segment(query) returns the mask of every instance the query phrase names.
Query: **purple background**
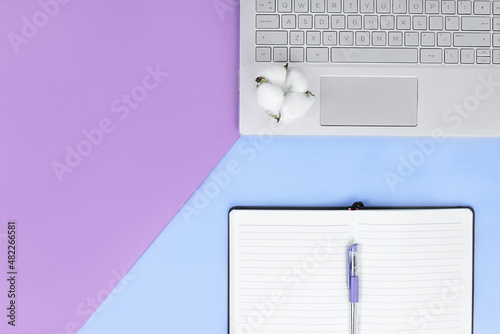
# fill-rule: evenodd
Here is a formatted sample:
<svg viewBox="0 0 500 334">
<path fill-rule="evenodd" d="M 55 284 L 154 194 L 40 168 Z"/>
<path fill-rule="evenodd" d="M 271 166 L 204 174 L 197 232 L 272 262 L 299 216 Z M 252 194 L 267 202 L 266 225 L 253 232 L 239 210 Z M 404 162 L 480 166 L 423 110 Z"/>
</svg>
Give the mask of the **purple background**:
<svg viewBox="0 0 500 334">
<path fill-rule="evenodd" d="M 0 118 L 0 249 L 5 249 L 6 221 L 13 219 L 18 222 L 18 326 L 13 328 L 0 321 L 0 331 L 18 333 L 73 333 L 86 321 L 94 307 L 93 300 L 102 301 L 117 282 L 115 277 L 129 269 L 238 138 L 237 124 L 238 18 L 238 11 L 229 0 L 224 14 L 215 10 L 212 1 L 192 1 L 154 0 L 138 2 L 129 0 L 73 1 L 59 6 L 58 12 L 15 52 L 8 38 L 10 32 L 21 35 L 24 16 L 33 22 L 33 16 L 42 10 L 38 2 L 6 0 L 0 3 Z M 103 118 L 111 118 L 114 128 L 81 164 L 59 182 L 51 166 L 54 161 L 64 162 L 67 146 L 74 148 L 85 138 L 81 131 L 95 129 Z M 170 75 L 123 121 L 111 109 L 111 103 L 142 83 L 148 66 L 155 68 L 157 64 Z M 0 305 L 7 305 L 5 278 L 0 281 Z M 6 271 L 5 250 L 0 255 L 2 278 Z"/>
</svg>

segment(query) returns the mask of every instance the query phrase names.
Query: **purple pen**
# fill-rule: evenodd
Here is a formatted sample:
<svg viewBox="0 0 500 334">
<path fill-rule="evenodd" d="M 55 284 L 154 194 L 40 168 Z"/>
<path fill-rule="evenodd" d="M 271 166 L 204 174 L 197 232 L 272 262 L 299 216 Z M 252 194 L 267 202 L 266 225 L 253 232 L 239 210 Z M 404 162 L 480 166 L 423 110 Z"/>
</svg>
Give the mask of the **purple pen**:
<svg viewBox="0 0 500 334">
<path fill-rule="evenodd" d="M 347 281 L 349 293 L 350 309 L 350 334 L 357 334 L 358 330 L 358 325 L 357 304 L 359 300 L 359 287 L 357 267 L 357 261 L 358 243 L 352 245 L 348 248 L 347 255 Z"/>
</svg>

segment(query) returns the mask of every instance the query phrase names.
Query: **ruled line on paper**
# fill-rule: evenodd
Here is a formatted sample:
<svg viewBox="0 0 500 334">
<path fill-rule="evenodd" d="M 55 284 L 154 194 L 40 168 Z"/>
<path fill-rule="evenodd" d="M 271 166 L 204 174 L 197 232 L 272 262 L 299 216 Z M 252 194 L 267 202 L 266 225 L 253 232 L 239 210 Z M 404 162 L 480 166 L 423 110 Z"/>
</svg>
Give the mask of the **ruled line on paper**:
<svg viewBox="0 0 500 334">
<path fill-rule="evenodd" d="M 407 314 L 401 315 L 389 314 L 391 315 L 370 315 L 362 314 L 362 311 L 359 307 L 358 310 L 360 312 L 360 316 L 361 316 L 364 318 L 369 317 L 380 318 L 396 316 L 403 316 L 407 317 L 408 316 Z M 441 313 L 440 316 L 457 315 L 461 315 L 461 313 L 459 312 L 453 312 L 451 313 Z M 398 311 L 400 309 L 393 309 L 394 311 Z M 414 310 L 419 310 L 419 308 L 415 308 Z"/>
<path fill-rule="evenodd" d="M 287 224 L 239 224 L 240 228 L 242 226 L 248 226 L 273 227 L 280 227 L 284 226 L 286 227 L 291 226 L 291 227 L 295 226 L 304 227 L 316 226 L 317 227 L 348 227 L 351 225 L 347 224 L 340 224 L 336 225 L 326 224 L 291 224 L 293 225 Z"/>
<path fill-rule="evenodd" d="M 339 303 L 329 302 L 323 302 L 319 301 L 314 303 L 308 302 L 301 302 L 299 303 L 287 302 L 287 305 L 339 305 Z M 337 312 L 344 312 L 348 311 L 345 309 L 341 309 L 337 310 L 333 309 L 321 310 L 312 310 L 308 309 L 306 310 L 287 310 L 286 312 L 294 311 L 299 312 L 310 312 L 315 311 L 322 312 L 320 311 L 328 312 L 332 312 L 330 311 Z M 241 304 L 254 304 L 254 301 L 250 302 L 238 302 Z M 256 310 L 253 308 L 249 309 L 245 309 L 248 310 Z"/>
<path fill-rule="evenodd" d="M 319 247 L 315 246 L 286 246 L 288 245 L 281 246 L 263 246 L 250 245 L 246 246 L 238 246 L 236 247 L 247 248 L 257 248 L 255 247 L 262 248 L 300 248 L 304 248 L 315 249 Z M 342 246 L 331 246 L 333 247 L 328 247 L 331 249 L 335 247 L 336 248 L 346 248 Z"/>
<path fill-rule="evenodd" d="M 460 271 L 449 271 L 447 272 L 435 272 L 417 273 L 398 273 L 398 275 L 410 275 L 414 276 L 423 275 L 429 275 L 448 274 L 452 274 L 463 273 Z M 387 273 L 375 273 L 363 272 L 363 275 L 368 275 L 366 276 L 375 275 L 387 275 Z"/>
<path fill-rule="evenodd" d="M 396 237 L 390 238 L 388 237 L 384 238 L 374 237 L 376 238 L 368 237 L 358 237 L 358 240 L 360 240 L 360 244 L 363 239 L 369 240 L 378 240 L 382 242 L 385 240 L 422 240 L 437 239 L 441 240 L 456 239 L 460 239 L 463 237 L 461 236 L 455 236 L 451 237 Z"/>
<path fill-rule="evenodd" d="M 422 329 L 409 329 L 405 328 L 399 329 L 372 329 L 374 328 L 367 329 L 360 327 L 359 326 L 359 330 L 377 331 L 380 332 L 409 332 L 422 333 Z M 454 326 L 452 327 L 444 327 L 429 329 L 426 330 L 426 334 L 430 331 L 437 331 L 445 329 L 459 329 L 462 327 L 458 326 Z"/>
<path fill-rule="evenodd" d="M 261 259 L 251 260 L 241 259 L 240 262 L 289 262 L 300 263 L 305 261 L 303 259 L 297 260 L 285 260 L 287 259 L 271 260 Z M 345 263 L 347 261 L 345 260 L 330 260 L 327 262 L 341 262 Z"/>
<path fill-rule="evenodd" d="M 427 223 L 403 223 L 405 224 L 397 223 L 392 223 L 394 224 L 388 223 L 378 223 L 360 222 L 355 223 L 358 225 L 363 225 L 378 226 L 376 225 L 385 226 L 412 226 L 417 225 L 415 226 L 428 225 L 460 225 L 464 224 L 460 222 L 437 222 L 431 223 L 433 222 Z"/>
<path fill-rule="evenodd" d="M 302 241 L 315 242 L 317 241 L 312 239 L 306 238 L 239 238 L 240 241 L 274 241 L 272 242 L 281 241 Z M 344 241 L 346 239 L 330 239 L 333 241 L 340 241 L 340 240 Z"/>
<path fill-rule="evenodd" d="M 381 244 L 379 245 L 375 244 L 363 243 L 363 248 L 364 246 L 377 247 L 405 247 L 424 246 L 458 246 L 463 245 L 460 243 L 442 243 L 416 244 Z"/>
<path fill-rule="evenodd" d="M 414 311 L 420 310 L 422 309 L 421 305 L 420 307 L 415 307 L 405 308 L 404 306 L 396 308 L 370 308 L 365 305 L 361 306 L 361 304 L 359 308 L 358 306 L 358 312 L 374 311 Z M 451 306 L 446 307 L 450 309 L 456 308 L 460 308 L 460 306 L 455 306 L 451 305 Z"/>
<path fill-rule="evenodd" d="M 430 253 L 432 254 L 437 252 L 432 250 L 430 251 L 402 251 L 398 250 L 397 253 L 402 254 L 426 254 Z M 370 255 L 375 254 L 393 254 L 396 252 L 392 251 L 388 251 L 384 252 L 380 251 L 370 251 L 369 253 Z M 443 250 L 445 251 L 440 251 L 440 253 L 456 253 L 462 251 L 460 250 L 447 250 L 449 251 Z M 362 254 L 364 252 L 362 251 L 358 252 Z M 367 245 L 362 245 L 365 246 Z"/>
<path fill-rule="evenodd" d="M 438 229 L 434 230 L 430 229 L 426 230 L 417 229 L 411 230 L 405 229 L 402 231 L 411 233 L 416 232 L 426 232 L 424 233 L 431 232 L 462 232 L 462 229 Z M 368 230 L 364 228 L 360 229 L 357 230 L 358 233 L 385 233 L 393 231 L 397 231 L 393 229 L 392 228 L 398 226 L 405 227 L 400 225 L 395 225 L 397 226 L 392 226 L 391 225 L 391 230 L 379 230 L 371 229 L 373 230 Z"/>
</svg>

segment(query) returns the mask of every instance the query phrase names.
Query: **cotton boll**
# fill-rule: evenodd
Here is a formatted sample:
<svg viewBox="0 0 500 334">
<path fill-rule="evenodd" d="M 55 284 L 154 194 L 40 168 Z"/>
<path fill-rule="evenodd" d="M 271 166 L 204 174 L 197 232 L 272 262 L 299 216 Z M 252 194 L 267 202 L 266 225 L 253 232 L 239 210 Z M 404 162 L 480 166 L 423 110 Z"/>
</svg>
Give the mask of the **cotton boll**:
<svg viewBox="0 0 500 334">
<path fill-rule="evenodd" d="M 263 82 L 258 86 L 257 91 L 257 97 L 259 105 L 265 109 L 269 114 L 278 116 L 279 112 L 283 105 L 284 99 L 284 94 L 281 88 L 273 84 L 267 82 Z"/>
<path fill-rule="evenodd" d="M 286 79 L 284 84 L 283 89 L 285 93 L 290 92 L 296 92 L 305 93 L 308 89 L 308 83 L 307 79 L 304 75 L 299 69 L 295 68 L 289 68 L 287 72 Z"/>
<path fill-rule="evenodd" d="M 264 108 L 267 114 L 278 121 L 289 122 L 303 116 L 311 107 L 314 103 L 314 95 L 308 91 L 308 83 L 307 79 L 299 69 L 275 66 L 262 71 L 260 76 L 256 78 L 257 86 L 257 97 L 259 105 Z"/>
<path fill-rule="evenodd" d="M 279 87 L 283 86 L 285 82 L 287 74 L 287 70 L 285 67 L 281 66 L 275 66 L 267 68 L 263 71 L 262 70 L 260 77 L 267 79 L 267 81 Z"/>
<path fill-rule="evenodd" d="M 292 92 L 285 95 L 283 106 L 281 110 L 281 121 L 287 123 L 299 118 L 306 114 L 309 109 L 311 108 L 314 103 L 314 96 L 309 93 L 304 93 Z"/>
</svg>

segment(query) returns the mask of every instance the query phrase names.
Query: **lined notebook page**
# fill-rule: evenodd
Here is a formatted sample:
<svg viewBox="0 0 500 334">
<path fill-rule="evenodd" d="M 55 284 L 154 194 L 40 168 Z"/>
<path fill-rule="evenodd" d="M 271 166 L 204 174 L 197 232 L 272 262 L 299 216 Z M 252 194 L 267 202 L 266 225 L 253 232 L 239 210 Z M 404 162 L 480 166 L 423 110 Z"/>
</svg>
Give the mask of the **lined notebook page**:
<svg viewBox="0 0 500 334">
<path fill-rule="evenodd" d="M 229 326 L 231 334 L 263 333 L 261 334 L 286 334 L 347 333 L 349 328 L 348 298 L 346 284 L 346 250 L 353 237 L 353 215 L 346 211 L 306 210 L 233 210 L 230 214 L 230 284 L 229 293 L 230 303 Z"/>
<path fill-rule="evenodd" d="M 400 334 L 418 333 L 433 334 L 470 334 L 472 325 L 473 227 L 472 211 L 466 209 L 437 209 L 433 210 L 368 210 L 355 212 L 355 239 L 359 244 L 359 273 L 360 277 L 359 334 L 395 333 Z"/>
</svg>

